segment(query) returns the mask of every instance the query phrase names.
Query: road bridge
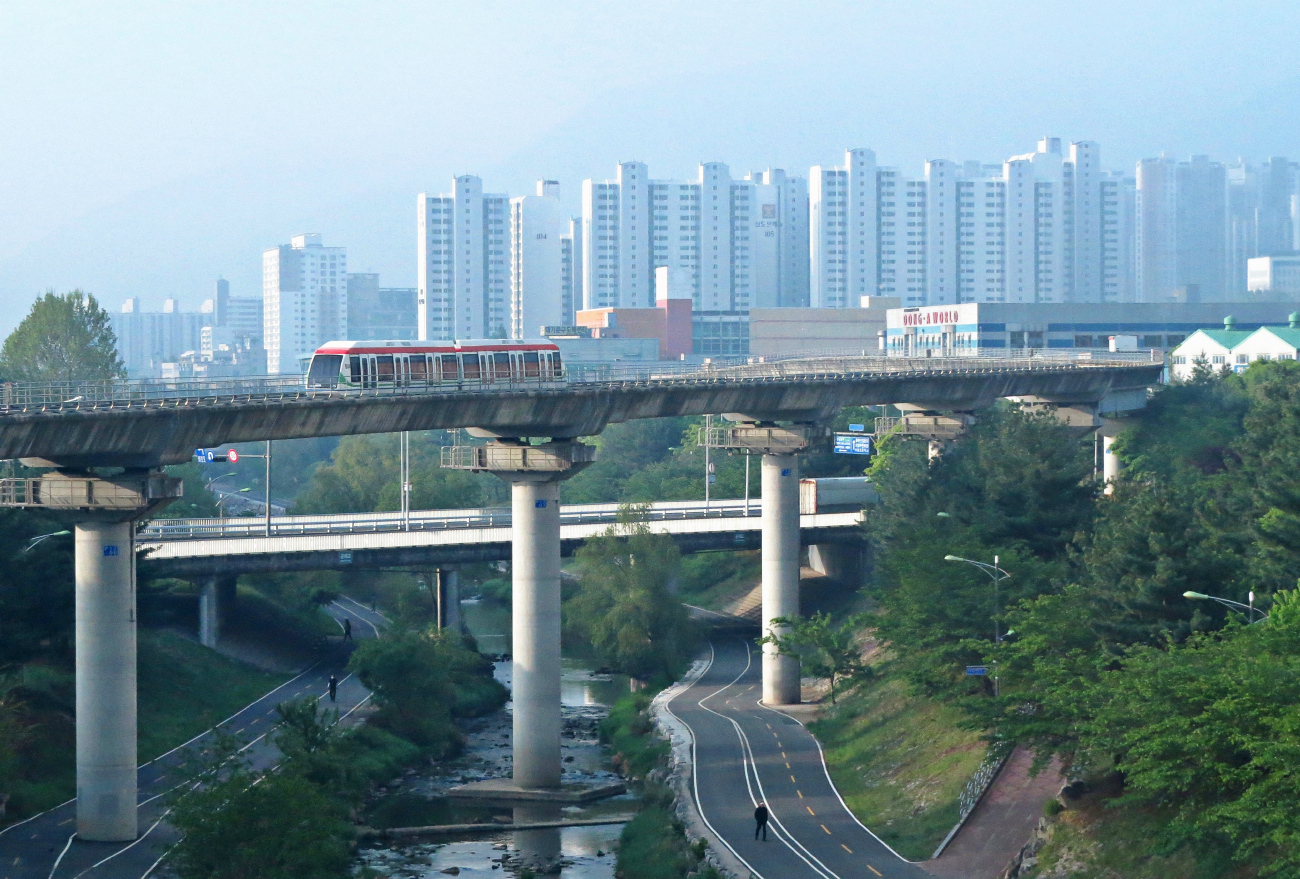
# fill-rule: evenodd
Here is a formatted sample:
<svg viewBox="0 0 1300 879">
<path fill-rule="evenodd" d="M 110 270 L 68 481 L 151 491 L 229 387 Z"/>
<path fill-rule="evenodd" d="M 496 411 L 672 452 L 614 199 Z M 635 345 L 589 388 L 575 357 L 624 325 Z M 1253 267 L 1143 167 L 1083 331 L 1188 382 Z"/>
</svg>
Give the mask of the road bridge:
<svg viewBox="0 0 1300 879">
<path fill-rule="evenodd" d="M 1163 363 L 1142 355 L 1030 351 L 992 357 L 904 358 L 840 355 L 696 367 L 656 364 L 599 372 L 572 372 L 562 381 L 471 385 L 392 385 L 369 389 L 307 389 L 298 378 L 0 386 L 0 457 L 57 469 L 41 478 L 0 480 L 0 505 L 63 512 L 76 528 L 79 835 L 108 842 L 135 836 L 135 663 L 133 522 L 181 495 L 179 481 L 156 472 L 159 466 L 188 460 L 194 448 L 238 442 L 465 427 L 492 443 L 444 449 L 444 466 L 494 474 L 511 484 L 511 557 L 513 574 L 515 783 L 522 788 L 557 788 L 560 782 L 559 709 L 560 558 L 564 541 L 558 484 L 594 460 L 595 448 L 572 440 L 597 434 L 609 423 L 652 417 L 716 414 L 730 421 L 705 437 L 708 444 L 761 455 L 764 630 L 779 634 L 773 619 L 798 615 L 798 453 L 823 432 L 821 425 L 845 405 L 896 404 L 909 409 L 901 427 L 928 436 L 935 450 L 970 422 L 970 414 L 1006 397 L 1059 412 L 1072 424 L 1094 427 L 1100 414 L 1143 406 L 1147 388 L 1162 379 Z M 763 700 L 776 705 L 798 702 L 799 665 L 767 645 L 763 659 Z M 119 476 L 92 475 L 91 467 L 125 467 Z"/>
</svg>

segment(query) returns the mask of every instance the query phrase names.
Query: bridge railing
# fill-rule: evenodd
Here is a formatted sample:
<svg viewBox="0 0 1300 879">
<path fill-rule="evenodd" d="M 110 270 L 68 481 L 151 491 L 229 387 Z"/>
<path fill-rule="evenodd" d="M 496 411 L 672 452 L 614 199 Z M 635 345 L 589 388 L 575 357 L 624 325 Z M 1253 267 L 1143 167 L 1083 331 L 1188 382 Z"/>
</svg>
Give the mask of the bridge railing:
<svg viewBox="0 0 1300 879">
<path fill-rule="evenodd" d="M 296 536 L 510 527 L 512 511 L 507 506 L 469 509 L 412 511 L 406 516 L 399 512 L 290 516 L 271 517 L 271 536 Z M 233 517 L 217 519 L 152 519 L 139 530 L 138 539 L 145 542 L 221 538 L 266 537 L 265 518 Z M 643 511 L 650 521 L 761 516 L 761 501 L 756 498 L 747 502 L 742 499 L 668 502 L 646 505 Z M 562 505 L 560 521 L 564 524 L 617 523 L 626 508 L 620 504 Z"/>
<path fill-rule="evenodd" d="M 341 398 L 368 396 L 453 395 L 563 388 L 575 385 L 664 384 L 855 375 L 941 373 L 973 373 L 1001 370 L 1116 367 L 1162 363 L 1159 351 L 1109 353 L 1092 349 L 982 349 L 959 355 L 920 357 L 884 355 L 870 349 L 842 350 L 814 351 L 793 355 L 708 358 L 705 362 L 657 362 L 630 364 L 569 364 L 561 381 L 505 380 L 432 384 L 414 382 L 367 388 L 331 389 L 307 388 L 303 376 L 264 376 L 212 379 L 71 381 L 46 383 L 0 382 L 0 413 L 161 406 L 177 407 L 272 402 L 310 398 Z"/>
</svg>

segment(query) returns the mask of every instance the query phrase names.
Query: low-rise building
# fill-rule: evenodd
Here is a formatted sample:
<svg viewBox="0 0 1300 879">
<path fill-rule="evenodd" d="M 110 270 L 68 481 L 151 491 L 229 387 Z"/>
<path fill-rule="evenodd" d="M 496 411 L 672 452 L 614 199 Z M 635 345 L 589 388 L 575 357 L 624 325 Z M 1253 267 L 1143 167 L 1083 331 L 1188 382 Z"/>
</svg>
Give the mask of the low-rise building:
<svg viewBox="0 0 1300 879">
<path fill-rule="evenodd" d="M 1190 377 L 1197 364 L 1203 363 L 1217 370 L 1234 362 L 1234 349 L 1252 335 L 1252 331 L 1236 329 L 1235 318 L 1229 317 L 1224 319 L 1224 329 L 1199 329 L 1175 348 L 1170 357 L 1170 373 L 1174 378 L 1183 379 Z"/>
<path fill-rule="evenodd" d="M 1251 257 L 1247 262 L 1247 287 L 1249 292 L 1277 298 L 1282 297 L 1300 297 L 1300 254 Z"/>
<path fill-rule="evenodd" d="M 887 316 L 887 353 L 898 356 L 969 355 L 1000 353 L 1017 349 L 1109 349 L 1112 336 L 1134 336 L 1139 350 L 1173 350 L 1198 330 L 1220 325 L 1226 315 L 1235 315 L 1235 329 L 1248 330 L 1284 323 L 1295 302 L 1271 301 L 1220 303 L 1175 302 L 1145 303 L 965 303 L 953 305 L 890 309 Z"/>
<path fill-rule="evenodd" d="M 881 339 L 886 328 L 888 309 L 900 307 L 901 301 L 899 297 L 862 297 L 860 308 L 754 308 L 749 312 L 749 354 L 760 356 L 789 356 L 821 351 L 833 352 L 861 349 L 874 353 L 879 351 Z"/>
</svg>

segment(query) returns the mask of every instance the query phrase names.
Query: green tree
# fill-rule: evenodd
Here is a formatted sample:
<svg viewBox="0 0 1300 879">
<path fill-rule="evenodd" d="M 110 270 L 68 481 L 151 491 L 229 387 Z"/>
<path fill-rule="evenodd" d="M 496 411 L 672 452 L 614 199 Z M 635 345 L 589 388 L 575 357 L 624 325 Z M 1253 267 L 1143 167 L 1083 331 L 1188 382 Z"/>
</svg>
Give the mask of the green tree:
<svg viewBox="0 0 1300 879">
<path fill-rule="evenodd" d="M 225 745 L 206 761 L 199 786 L 182 785 L 173 791 L 169 821 L 183 837 L 171 851 L 169 860 L 180 879 L 339 879 L 348 875 L 350 859 L 348 844 L 353 831 L 347 821 L 346 806 L 293 769 L 261 775 L 234 754 L 234 747 Z"/>
<path fill-rule="evenodd" d="M 836 625 L 830 614 L 817 613 L 807 618 L 776 618 L 773 625 L 787 629 L 786 635 L 766 635 L 757 640 L 760 645 L 770 643 L 774 644 L 780 653 L 799 658 L 803 673 L 828 679 L 832 704 L 836 704 L 837 694 L 843 685 L 848 685 L 867 676 L 871 668 L 863 662 L 859 635 L 870 615 L 856 613 Z"/>
<path fill-rule="evenodd" d="M 116 349 L 116 338 L 107 312 L 99 305 L 94 296 L 76 290 L 60 296 L 51 290 L 36 300 L 31 310 L 0 348 L 0 377 L 10 381 L 48 382 L 53 381 L 105 380 L 125 377 L 125 369 Z"/>
<path fill-rule="evenodd" d="M 564 605 L 565 627 L 570 637 L 591 645 L 600 661 L 641 680 L 675 677 L 681 668 L 691 642 L 690 624 L 685 609 L 671 592 L 681 563 L 679 553 L 669 537 L 651 533 L 635 510 L 628 510 L 622 523 L 609 529 L 605 534 L 588 540 L 575 556 L 579 585 L 576 593 Z"/>
<path fill-rule="evenodd" d="M 418 745 L 437 757 L 452 753 L 459 745 L 462 737 L 451 721 L 455 690 L 452 676 L 453 660 L 451 646 L 440 633 L 426 631 L 405 630 L 387 633 L 385 638 L 363 641 L 353 653 L 348 666 L 373 694 L 373 699 L 378 709 L 373 722 Z"/>
<path fill-rule="evenodd" d="M 1270 862 L 1262 874 L 1293 876 L 1300 873 L 1300 813 L 1293 807 L 1300 795 L 1300 776 L 1293 770 L 1300 761 L 1300 593 L 1290 590 L 1279 593 L 1269 619 L 1251 626 L 1234 625 L 1218 633 L 1198 635 L 1178 647 L 1139 647 L 1118 667 L 1103 671 L 1096 685 L 1099 711 L 1084 733 L 1083 746 L 1093 753 L 1112 755 L 1125 780 L 1124 802 L 1167 808 L 1175 815 L 1168 832 L 1176 839 L 1202 839 L 1226 835 L 1243 859 L 1263 852 Z"/>
</svg>

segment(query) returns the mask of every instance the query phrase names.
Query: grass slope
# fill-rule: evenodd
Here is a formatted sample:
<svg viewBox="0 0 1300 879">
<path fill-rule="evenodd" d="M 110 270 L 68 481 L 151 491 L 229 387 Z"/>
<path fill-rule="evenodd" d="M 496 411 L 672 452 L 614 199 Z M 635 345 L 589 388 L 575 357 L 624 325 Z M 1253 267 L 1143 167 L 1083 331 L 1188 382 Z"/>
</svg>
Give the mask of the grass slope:
<svg viewBox="0 0 1300 879">
<path fill-rule="evenodd" d="M 290 675 L 268 673 L 205 648 L 172 632 L 142 629 L 139 633 L 138 678 L 138 753 L 140 762 L 148 761 L 199 734 L 286 681 Z"/>
<path fill-rule="evenodd" d="M 983 758 L 985 747 L 978 733 L 958 728 L 962 717 L 956 709 L 910 694 L 905 683 L 885 673 L 866 682 L 845 697 L 810 727 L 823 746 L 832 778 L 851 810 L 869 828 L 903 855 L 914 860 L 928 859 L 958 818 L 958 796 Z"/>
</svg>

